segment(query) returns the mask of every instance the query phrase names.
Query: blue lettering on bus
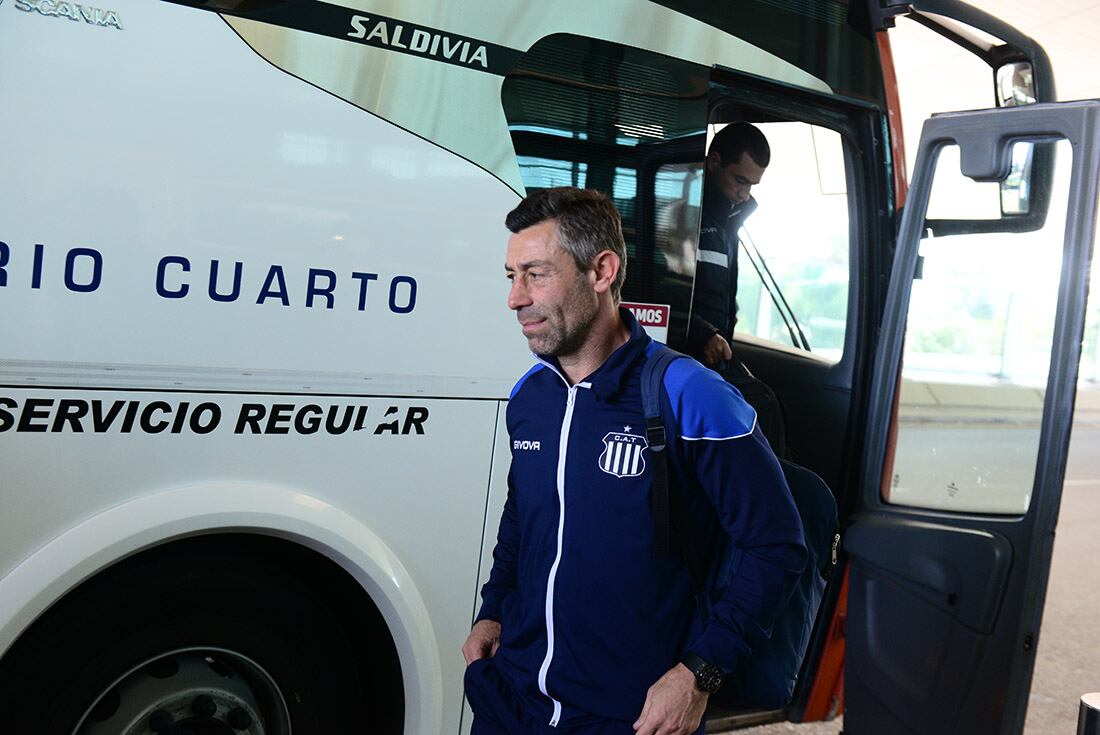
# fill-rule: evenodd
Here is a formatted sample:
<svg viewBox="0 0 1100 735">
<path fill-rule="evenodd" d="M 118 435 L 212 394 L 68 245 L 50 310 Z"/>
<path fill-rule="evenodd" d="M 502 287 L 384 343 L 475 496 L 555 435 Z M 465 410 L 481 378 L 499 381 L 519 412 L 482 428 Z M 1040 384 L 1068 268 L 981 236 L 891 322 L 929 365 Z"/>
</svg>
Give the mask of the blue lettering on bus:
<svg viewBox="0 0 1100 735">
<path fill-rule="evenodd" d="M 389 298 L 389 307 L 392 312 L 403 314 L 411 312 L 415 307 L 417 288 L 417 283 L 415 279 L 410 276 L 396 276 L 391 282 Z M 397 302 L 397 292 L 399 284 L 407 284 L 409 287 L 405 305 L 400 307 Z"/>
<path fill-rule="evenodd" d="M 360 281 L 360 291 L 358 305 L 358 310 L 363 312 L 366 308 L 367 300 L 367 293 L 369 282 L 378 279 L 378 274 L 372 273 L 352 272 L 352 278 Z"/>
<path fill-rule="evenodd" d="M 98 289 L 102 279 L 103 261 L 102 255 L 97 250 L 89 248 L 74 248 L 66 255 L 64 279 L 66 287 L 72 292 L 92 292 Z M 89 257 L 92 261 L 92 267 L 91 280 L 86 283 L 78 283 L 75 276 L 76 260 L 80 257 Z"/>
<path fill-rule="evenodd" d="M 42 268 L 45 246 L 42 244 L 36 244 L 34 250 L 34 257 L 32 267 L 32 278 L 31 285 L 32 289 L 40 289 L 41 285 Z"/>
<path fill-rule="evenodd" d="M 332 270 L 310 268 L 309 273 L 305 304 L 307 308 L 313 307 L 314 296 L 323 296 L 326 304 L 325 308 L 330 309 L 334 309 L 334 297 L 333 292 L 336 286 L 336 275 Z M 317 285 L 317 278 L 322 276 L 328 279 L 328 284 L 326 288 L 319 288 Z"/>
<path fill-rule="evenodd" d="M 272 265 L 269 270 L 257 299 L 256 304 L 261 304 L 269 298 L 279 298 L 283 306 L 290 306 L 288 293 L 282 266 L 278 265 Z M 273 291 L 271 287 L 274 281 L 278 281 L 278 289 Z"/>
<path fill-rule="evenodd" d="M 235 262 L 234 268 L 233 287 L 231 294 L 222 294 L 218 293 L 217 289 L 219 265 L 219 261 L 215 259 L 211 261 L 211 267 L 209 280 L 208 293 L 212 300 L 225 303 L 235 301 L 239 297 L 243 270 L 243 263 L 239 261 Z"/>
<path fill-rule="evenodd" d="M 158 262 L 156 281 L 156 290 L 159 296 L 166 298 L 183 298 L 188 294 L 189 286 L 187 283 L 181 283 L 179 287 L 175 290 L 169 290 L 165 285 L 165 275 L 167 266 L 172 265 L 178 265 L 184 273 L 189 272 L 191 268 L 189 260 L 181 256 L 165 256 Z"/>
<path fill-rule="evenodd" d="M 227 262 L 216 258 L 209 260 L 209 273 L 199 276 L 190 258 L 180 255 L 165 255 L 156 262 L 154 289 L 159 298 L 177 300 L 191 297 L 195 281 L 205 277 L 207 281 L 207 295 L 213 302 L 228 303 L 239 301 L 242 292 L 245 264 L 241 261 L 234 261 L 231 279 L 224 272 Z M 290 285 L 304 285 L 304 299 L 298 290 L 292 295 L 284 265 L 267 265 L 266 275 L 257 293 L 256 304 L 261 305 L 274 298 L 286 308 L 294 305 L 331 310 L 336 309 L 336 292 L 342 277 L 332 269 L 320 267 L 307 267 L 305 283 L 295 282 Z M 103 282 L 105 268 L 103 252 L 93 247 L 79 247 L 66 250 L 64 259 L 63 282 L 66 289 L 78 293 L 89 293 L 99 290 Z M 394 314 L 406 314 L 415 310 L 418 296 L 418 282 L 412 275 L 399 275 L 389 278 L 387 307 Z M 46 245 L 36 242 L 31 256 L 29 286 L 33 289 L 42 289 L 45 274 L 48 286 Z M 17 262 L 20 253 L 6 242 L 0 242 L 0 288 L 14 285 L 13 276 L 23 275 L 11 268 Z M 381 279 L 376 272 L 350 271 L 350 278 L 358 283 L 358 297 L 354 302 L 358 311 L 366 311 L 369 303 L 370 284 Z M 351 304 L 352 300 L 347 293 L 345 303 Z"/>
</svg>

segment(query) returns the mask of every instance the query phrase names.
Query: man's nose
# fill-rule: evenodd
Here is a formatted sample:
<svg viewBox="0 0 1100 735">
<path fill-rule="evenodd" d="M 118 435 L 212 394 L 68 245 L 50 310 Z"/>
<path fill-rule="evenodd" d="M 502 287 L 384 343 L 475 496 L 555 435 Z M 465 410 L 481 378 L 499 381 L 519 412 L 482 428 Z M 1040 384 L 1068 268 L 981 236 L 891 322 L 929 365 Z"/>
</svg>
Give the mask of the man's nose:
<svg viewBox="0 0 1100 735">
<path fill-rule="evenodd" d="M 515 310 L 531 304 L 531 300 L 521 278 L 517 276 L 512 280 L 507 302 L 509 308 Z"/>
</svg>

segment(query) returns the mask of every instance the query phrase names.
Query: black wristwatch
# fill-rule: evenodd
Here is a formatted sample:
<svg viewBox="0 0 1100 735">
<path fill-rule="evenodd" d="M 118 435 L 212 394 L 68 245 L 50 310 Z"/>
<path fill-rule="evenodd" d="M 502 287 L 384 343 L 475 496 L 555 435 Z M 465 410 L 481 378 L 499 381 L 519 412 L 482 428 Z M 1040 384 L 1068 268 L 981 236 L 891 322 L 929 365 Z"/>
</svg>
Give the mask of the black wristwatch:
<svg viewBox="0 0 1100 735">
<path fill-rule="evenodd" d="M 720 668 L 708 662 L 695 654 L 687 652 L 680 661 L 694 674 L 698 689 L 709 694 L 716 692 L 722 685 L 724 678 L 724 674 Z"/>
</svg>

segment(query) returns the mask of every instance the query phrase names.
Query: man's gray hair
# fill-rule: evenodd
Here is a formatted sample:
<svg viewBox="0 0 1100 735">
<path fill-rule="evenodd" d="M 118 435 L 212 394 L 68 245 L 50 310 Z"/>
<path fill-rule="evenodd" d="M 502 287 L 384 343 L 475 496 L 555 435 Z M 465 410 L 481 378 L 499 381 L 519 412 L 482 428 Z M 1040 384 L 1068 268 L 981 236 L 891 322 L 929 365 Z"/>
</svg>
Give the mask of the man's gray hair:
<svg viewBox="0 0 1100 735">
<path fill-rule="evenodd" d="M 619 256 L 620 266 L 611 290 L 615 304 L 621 301 L 621 289 L 626 277 L 627 256 L 620 215 L 609 197 L 597 190 L 571 187 L 559 187 L 538 190 L 528 196 L 507 215 L 505 223 L 510 232 L 516 233 L 548 220 L 555 220 L 559 244 L 573 256 L 579 270 L 583 272 L 592 268 L 596 255 L 605 250 L 610 250 Z"/>
</svg>

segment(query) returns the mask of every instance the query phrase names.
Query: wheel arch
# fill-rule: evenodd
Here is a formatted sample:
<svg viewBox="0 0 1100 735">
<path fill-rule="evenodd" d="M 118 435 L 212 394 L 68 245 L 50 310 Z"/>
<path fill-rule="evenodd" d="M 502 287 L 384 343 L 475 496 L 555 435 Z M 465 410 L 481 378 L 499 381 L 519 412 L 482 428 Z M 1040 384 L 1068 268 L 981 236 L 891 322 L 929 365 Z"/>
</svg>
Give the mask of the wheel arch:
<svg viewBox="0 0 1100 735">
<path fill-rule="evenodd" d="M 293 489 L 259 483 L 206 483 L 167 490 L 143 496 L 104 510 L 71 527 L 32 553 L 0 580 L 0 652 L 4 655 L 44 616 L 81 590 L 96 584 L 112 570 L 152 554 L 181 553 L 206 545 L 227 544 L 236 549 L 274 544 L 296 563 L 288 571 L 305 574 L 324 568 L 341 573 L 353 582 L 364 603 L 376 609 L 397 654 L 405 696 L 404 719 L 406 732 L 430 732 L 442 727 L 442 675 L 437 639 L 426 604 L 415 583 L 393 550 L 365 524 L 319 497 Z"/>
</svg>

